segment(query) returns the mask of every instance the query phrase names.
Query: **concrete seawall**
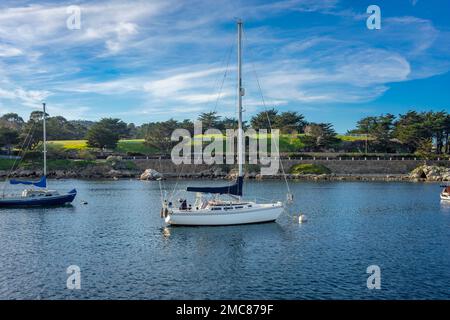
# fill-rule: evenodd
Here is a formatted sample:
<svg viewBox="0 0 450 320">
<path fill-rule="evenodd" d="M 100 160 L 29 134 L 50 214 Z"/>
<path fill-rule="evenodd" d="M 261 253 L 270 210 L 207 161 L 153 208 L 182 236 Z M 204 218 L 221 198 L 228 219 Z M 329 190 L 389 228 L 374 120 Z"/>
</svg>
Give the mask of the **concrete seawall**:
<svg viewBox="0 0 450 320">
<path fill-rule="evenodd" d="M 450 161 L 446 160 L 439 161 L 435 160 L 423 161 L 425 160 L 343 160 L 332 159 L 328 160 L 282 160 L 283 166 L 288 173 L 290 167 L 296 164 L 318 164 L 323 165 L 330 169 L 333 174 L 344 175 L 366 175 L 378 174 L 382 175 L 391 174 L 407 174 L 417 167 L 424 164 L 431 165 L 450 166 Z M 181 172 L 184 174 L 197 174 L 203 172 L 214 170 L 214 166 L 203 164 L 199 165 L 187 164 L 177 166 L 169 159 L 157 160 L 159 159 L 151 159 L 147 160 L 143 159 L 141 160 L 133 160 L 140 170 L 144 170 L 148 168 L 154 169 L 164 174 L 178 174 Z M 235 166 L 229 164 L 228 168 L 234 168 Z"/>
</svg>

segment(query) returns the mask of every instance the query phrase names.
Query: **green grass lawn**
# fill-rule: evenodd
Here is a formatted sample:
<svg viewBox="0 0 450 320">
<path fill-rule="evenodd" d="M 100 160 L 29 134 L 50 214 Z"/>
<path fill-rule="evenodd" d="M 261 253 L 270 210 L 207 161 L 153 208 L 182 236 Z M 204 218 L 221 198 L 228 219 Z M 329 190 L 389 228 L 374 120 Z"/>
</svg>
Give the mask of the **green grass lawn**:
<svg viewBox="0 0 450 320">
<path fill-rule="evenodd" d="M 89 165 L 94 165 L 100 162 L 99 161 L 81 160 L 75 160 L 57 159 L 53 160 L 49 159 L 47 165 L 49 170 L 55 170 L 62 169 L 60 170 L 76 169 L 80 169 L 85 167 Z M 24 160 L 26 161 L 17 161 L 14 169 L 20 168 L 25 169 L 32 169 L 34 170 L 43 168 L 43 161 L 39 160 L 34 160 L 30 161 Z M 0 159 L 0 170 L 10 170 L 14 164 L 14 160 L 8 159 Z"/>
<path fill-rule="evenodd" d="M 131 139 L 129 140 L 120 140 L 115 151 L 123 153 L 132 152 L 130 153 L 152 154 L 158 153 L 157 149 L 151 146 L 149 146 L 144 143 L 144 139 Z"/>
<path fill-rule="evenodd" d="M 154 154 L 159 153 L 157 149 L 144 143 L 144 139 L 129 139 L 127 140 L 120 140 L 116 149 L 115 152 L 126 153 Z M 304 147 L 302 140 L 303 134 L 296 135 L 282 134 L 280 137 L 280 152 L 295 152 Z M 65 149 L 72 150 L 84 150 L 89 149 L 86 140 L 61 140 L 57 141 L 49 141 L 50 144 L 55 144 L 62 145 Z M 365 137 L 360 137 L 341 135 L 337 137 L 343 141 L 352 141 L 365 140 Z M 268 147 L 270 147 L 270 134 L 267 135 L 268 141 Z M 209 138 L 213 138 L 211 134 Z"/>
<path fill-rule="evenodd" d="M 13 165 L 15 160 L 11 159 L 0 159 L 0 170 L 10 170 Z"/>
<path fill-rule="evenodd" d="M 364 136 L 357 136 L 341 135 L 337 135 L 337 139 L 338 138 L 343 141 L 365 141 L 366 139 L 366 137 Z M 367 140 L 373 140 L 373 138 L 372 137 L 368 137 Z"/>
<path fill-rule="evenodd" d="M 136 153 L 149 154 L 153 154 L 158 152 L 154 147 L 148 146 L 144 144 L 144 139 L 131 139 L 127 140 L 120 140 L 115 151 L 118 152 L 125 153 L 129 152 Z M 56 141 L 49 141 L 49 144 L 62 145 L 65 149 L 72 150 L 85 150 L 90 148 L 87 145 L 87 140 L 60 140 Z"/>
<path fill-rule="evenodd" d="M 121 161 L 117 163 L 109 162 L 105 160 L 84 160 L 62 159 L 49 159 L 47 162 L 47 166 L 48 170 L 73 170 L 75 171 L 82 170 L 88 167 L 95 167 L 106 166 L 114 169 L 137 170 L 138 168 L 136 164 L 132 160 L 127 160 Z M 35 170 L 43 170 L 43 161 L 39 159 L 40 160 L 28 160 L 18 161 L 15 165 L 14 170 L 18 169 Z M 0 159 L 0 170 L 9 171 L 12 167 L 15 160 L 5 159 Z"/>
<path fill-rule="evenodd" d="M 66 149 L 72 149 L 79 150 L 88 149 L 87 142 L 87 140 L 60 140 L 56 141 L 48 141 L 49 144 L 61 145 Z"/>
</svg>

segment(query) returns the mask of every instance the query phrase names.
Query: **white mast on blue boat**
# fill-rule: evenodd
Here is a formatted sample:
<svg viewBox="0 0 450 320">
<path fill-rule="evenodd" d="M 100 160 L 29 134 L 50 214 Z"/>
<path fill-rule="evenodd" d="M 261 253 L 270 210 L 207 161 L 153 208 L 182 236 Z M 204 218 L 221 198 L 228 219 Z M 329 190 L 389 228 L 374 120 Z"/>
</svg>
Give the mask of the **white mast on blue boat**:
<svg viewBox="0 0 450 320">
<path fill-rule="evenodd" d="M 46 104 L 44 101 L 43 106 L 43 149 L 44 165 L 43 174 L 45 178 L 47 174 L 47 155 L 46 136 Z"/>
<path fill-rule="evenodd" d="M 76 196 L 77 192 L 75 188 L 66 193 L 61 194 L 55 190 L 48 190 L 47 187 L 46 177 L 47 173 L 47 150 L 46 127 L 46 104 L 44 101 L 43 106 L 43 153 L 44 165 L 43 174 L 39 181 L 25 181 L 13 179 L 10 180 L 10 184 L 24 184 L 33 186 L 32 188 L 24 189 L 20 195 L 0 196 L 0 207 L 21 207 L 62 205 L 72 202 Z M 38 189 L 34 188 L 33 187 L 38 187 Z M 27 135 L 26 139 L 28 139 Z"/>
</svg>

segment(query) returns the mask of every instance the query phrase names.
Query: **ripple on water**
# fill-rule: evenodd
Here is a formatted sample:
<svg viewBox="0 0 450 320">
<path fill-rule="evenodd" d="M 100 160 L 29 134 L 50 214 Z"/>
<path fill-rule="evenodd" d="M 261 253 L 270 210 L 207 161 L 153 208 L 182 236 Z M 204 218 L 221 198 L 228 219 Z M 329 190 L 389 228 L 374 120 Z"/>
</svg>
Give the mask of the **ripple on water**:
<svg viewBox="0 0 450 320">
<path fill-rule="evenodd" d="M 138 181 L 95 181 L 61 180 L 51 182 L 52 186 L 62 190 L 77 187 L 79 198 L 87 201 L 89 205 L 82 205 L 77 202 L 71 207 L 44 209 L 0 209 L 0 299 L 307 299 L 415 299 L 450 298 L 448 287 L 450 280 L 450 206 L 440 203 L 438 198 L 439 188 L 436 184 L 325 182 L 296 182 L 291 185 L 295 198 L 290 214 L 304 213 L 308 218 L 308 223 L 300 224 L 285 214 L 277 223 L 229 227 L 178 228 L 164 227 L 159 215 L 159 183 L 142 183 Z M 247 182 L 245 192 L 251 198 L 285 199 L 284 184 L 279 181 Z M 382 272 L 382 290 L 371 291 L 366 288 L 366 267 L 373 264 L 380 265 Z M 66 267 L 74 264 L 81 267 L 82 291 L 66 290 Z M 167 188 L 173 188 L 175 182 L 164 182 Z M 181 181 L 177 187 L 183 188 L 188 183 Z M 203 181 L 196 184 L 210 183 Z"/>
</svg>

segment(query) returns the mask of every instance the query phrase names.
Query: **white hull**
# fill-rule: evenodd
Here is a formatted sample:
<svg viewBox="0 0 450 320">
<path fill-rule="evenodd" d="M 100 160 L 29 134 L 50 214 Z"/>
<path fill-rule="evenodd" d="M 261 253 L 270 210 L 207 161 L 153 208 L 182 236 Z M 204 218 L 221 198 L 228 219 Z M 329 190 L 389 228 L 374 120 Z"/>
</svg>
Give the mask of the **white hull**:
<svg viewBox="0 0 450 320">
<path fill-rule="evenodd" d="M 441 193 L 440 196 L 441 200 L 446 201 L 450 201 L 450 196 L 449 194 L 445 194 Z"/>
<path fill-rule="evenodd" d="M 219 212 L 210 210 L 188 210 L 190 211 L 173 210 L 165 219 L 166 223 L 173 225 L 200 226 L 219 226 L 257 223 L 270 222 L 274 221 L 279 217 L 283 210 L 283 205 L 279 202 L 272 204 L 261 204 L 257 205 L 252 208 L 249 208 Z"/>
</svg>

